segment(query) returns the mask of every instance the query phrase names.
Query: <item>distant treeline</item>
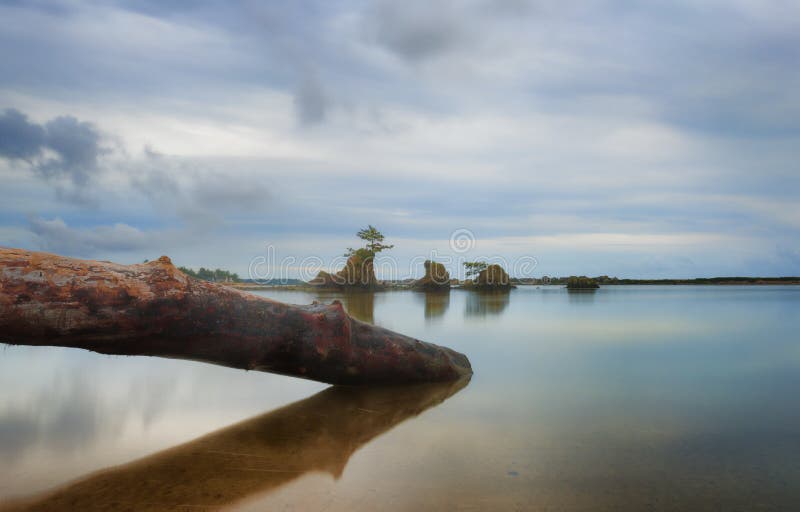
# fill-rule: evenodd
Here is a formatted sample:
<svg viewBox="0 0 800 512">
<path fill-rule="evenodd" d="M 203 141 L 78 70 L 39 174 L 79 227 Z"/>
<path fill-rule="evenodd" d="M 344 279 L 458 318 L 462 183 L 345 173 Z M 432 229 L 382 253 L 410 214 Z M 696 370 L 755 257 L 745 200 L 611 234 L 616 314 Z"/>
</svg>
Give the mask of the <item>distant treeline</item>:
<svg viewBox="0 0 800 512">
<path fill-rule="evenodd" d="M 236 273 L 221 269 L 209 269 L 202 267 L 196 271 L 190 268 L 180 266 L 179 270 L 188 275 L 195 278 L 213 282 L 234 283 L 240 283 L 244 285 L 274 286 L 283 285 L 295 286 L 304 284 L 303 280 L 288 278 L 280 278 L 260 280 L 246 279 L 242 279 Z"/>
<path fill-rule="evenodd" d="M 595 279 L 589 278 L 585 276 L 570 276 L 567 281 L 567 288 L 573 290 L 591 290 L 595 289 L 599 287 L 599 285 Z"/>
<path fill-rule="evenodd" d="M 622 279 L 615 277 L 600 276 L 590 278 L 600 285 L 606 284 L 611 285 L 704 285 L 737 284 L 800 284 L 800 277 L 795 276 L 777 277 L 724 277 L 681 279 Z M 512 283 L 521 284 L 540 284 L 565 285 L 569 283 L 570 277 L 552 277 L 544 276 L 540 278 L 532 278 L 512 279 Z"/>
<path fill-rule="evenodd" d="M 207 269 L 203 267 L 196 271 L 186 267 L 180 266 L 179 270 L 192 277 L 208 281 L 217 282 L 241 282 L 238 274 L 221 269 Z"/>
<path fill-rule="evenodd" d="M 248 284 L 270 286 L 283 285 L 297 286 L 302 285 L 307 283 L 301 279 L 289 278 L 275 278 L 273 279 L 260 279 L 256 280 L 250 279 L 241 279 L 239 282 Z"/>
<path fill-rule="evenodd" d="M 795 277 L 787 276 L 785 277 L 723 277 L 705 278 L 683 279 L 653 279 L 649 280 L 639 279 L 619 279 L 616 284 L 695 284 L 699 285 L 710 284 L 800 284 L 800 277 Z"/>
</svg>

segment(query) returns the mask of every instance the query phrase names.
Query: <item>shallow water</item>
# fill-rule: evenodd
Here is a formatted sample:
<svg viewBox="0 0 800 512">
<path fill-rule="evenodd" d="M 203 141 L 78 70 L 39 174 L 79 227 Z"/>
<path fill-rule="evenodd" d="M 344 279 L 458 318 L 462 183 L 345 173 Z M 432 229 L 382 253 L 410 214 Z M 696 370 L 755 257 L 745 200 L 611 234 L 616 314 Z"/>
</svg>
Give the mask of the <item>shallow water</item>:
<svg viewBox="0 0 800 512">
<path fill-rule="evenodd" d="M 63 508 L 86 499 L 98 507 L 133 510 L 229 507 L 244 510 L 411 510 L 415 509 L 564 510 L 800 510 L 800 338 L 797 327 L 800 287 L 608 286 L 593 293 L 569 293 L 559 287 L 522 287 L 505 294 L 478 294 L 457 289 L 445 295 L 405 291 L 344 295 L 272 290 L 260 294 L 294 304 L 341 299 L 353 316 L 467 353 L 476 372 L 470 383 L 393 390 L 340 390 L 303 380 L 182 361 L 99 355 L 80 350 L 43 347 L 4 347 L 0 354 L 0 501 L 32 495 L 37 508 Z M 42 493 L 73 481 L 45 500 Z M 133 461 L 92 476 L 86 474 Z"/>
</svg>

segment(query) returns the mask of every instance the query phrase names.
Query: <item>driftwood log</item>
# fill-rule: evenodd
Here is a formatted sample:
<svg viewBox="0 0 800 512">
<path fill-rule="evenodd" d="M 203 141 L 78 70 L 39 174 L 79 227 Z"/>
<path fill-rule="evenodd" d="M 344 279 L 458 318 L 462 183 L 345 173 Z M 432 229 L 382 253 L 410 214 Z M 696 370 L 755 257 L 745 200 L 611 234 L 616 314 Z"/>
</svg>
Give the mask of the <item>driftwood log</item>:
<svg viewBox="0 0 800 512">
<path fill-rule="evenodd" d="M 202 361 L 241 369 L 271 372 L 336 384 L 394 384 L 453 380 L 472 373 L 467 357 L 447 348 L 424 342 L 350 318 L 338 301 L 328 305 L 314 304 L 306 306 L 288 305 L 217 284 L 191 278 L 179 271 L 166 256 L 145 264 L 123 265 L 107 262 L 82 260 L 17 249 L 0 248 L 0 343 L 78 347 L 105 354 L 158 356 Z"/>
</svg>

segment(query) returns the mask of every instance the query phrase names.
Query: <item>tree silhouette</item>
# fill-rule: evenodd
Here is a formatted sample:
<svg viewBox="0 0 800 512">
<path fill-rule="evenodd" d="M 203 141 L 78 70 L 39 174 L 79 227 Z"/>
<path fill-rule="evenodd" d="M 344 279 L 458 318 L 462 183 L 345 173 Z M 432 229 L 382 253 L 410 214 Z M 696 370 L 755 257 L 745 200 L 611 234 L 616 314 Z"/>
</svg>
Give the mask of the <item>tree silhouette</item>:
<svg viewBox="0 0 800 512">
<path fill-rule="evenodd" d="M 394 245 L 383 244 L 385 237 L 378 229 L 371 225 L 358 231 L 357 236 L 366 242 L 366 247 L 358 249 L 348 248 L 345 256 L 357 255 L 364 259 L 372 259 L 379 252 L 393 248 Z"/>
</svg>

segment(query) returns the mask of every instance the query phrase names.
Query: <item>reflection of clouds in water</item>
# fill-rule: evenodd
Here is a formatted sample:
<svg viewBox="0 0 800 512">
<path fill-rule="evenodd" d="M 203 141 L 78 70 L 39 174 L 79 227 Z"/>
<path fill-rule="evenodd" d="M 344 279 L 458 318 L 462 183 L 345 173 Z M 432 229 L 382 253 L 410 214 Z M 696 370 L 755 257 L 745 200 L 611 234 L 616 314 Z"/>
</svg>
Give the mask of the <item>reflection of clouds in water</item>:
<svg viewBox="0 0 800 512">
<path fill-rule="evenodd" d="M 170 379 L 151 379 L 145 376 L 132 380 L 128 392 L 122 397 L 104 396 L 99 390 L 100 382 L 90 383 L 82 368 L 76 367 L 70 376 L 57 375 L 46 385 L 32 393 L 26 398 L 17 398 L 16 403 L 6 405 L 5 409 L 0 411 L 0 453 L 6 461 L 18 459 L 34 448 L 61 453 L 74 453 L 92 444 L 118 435 L 124 427 L 128 415 L 137 414 L 141 416 L 143 425 L 147 426 L 158 417 L 168 404 L 176 383 Z"/>
<path fill-rule="evenodd" d="M 147 428 L 159 417 L 164 413 L 177 392 L 177 380 L 171 376 L 145 376 L 132 382 L 129 388 L 128 399 L 129 413 L 133 409 L 139 409 L 143 426 Z"/>
<path fill-rule="evenodd" d="M 92 442 L 97 436 L 101 428 L 100 422 L 102 417 L 106 427 L 112 427 L 116 422 L 113 416 L 100 414 L 98 410 L 100 404 L 96 388 L 87 385 L 84 377 L 76 375 L 64 386 L 59 385 L 53 391 L 42 396 L 40 405 L 36 407 L 42 413 L 39 419 L 39 429 L 41 433 L 41 438 L 49 449 L 67 452 L 75 451 Z"/>
<path fill-rule="evenodd" d="M 35 417 L 27 411 L 20 409 L 9 409 L 0 413 L 0 454 L 6 463 L 15 460 L 25 449 L 33 444 L 37 441 L 38 433 L 38 424 Z"/>
<path fill-rule="evenodd" d="M 0 415 L 0 451 L 16 457 L 23 455 L 30 448 L 40 446 L 53 451 L 70 452 L 80 449 L 97 438 L 99 427 L 98 397 L 96 389 L 88 385 L 83 377 L 75 375 L 66 382 L 61 378 L 56 378 L 47 390 L 43 390 L 26 405 L 10 408 Z M 114 419 L 104 417 L 107 426 Z"/>
<path fill-rule="evenodd" d="M 72 451 L 80 448 L 96 437 L 98 420 L 96 391 L 87 385 L 82 377 L 77 375 L 65 383 L 57 377 L 48 390 L 43 390 L 26 405 L 8 407 L 0 416 L 0 451 L 11 459 L 19 457 L 32 447 L 43 444 L 46 449 L 58 451 Z"/>
<path fill-rule="evenodd" d="M 323 384 L 258 372 L 245 372 L 202 363 L 161 358 L 108 356 L 77 349 L 50 347 L 0 346 L 0 498 L 39 491 L 71 479 L 78 473 L 87 473 L 108 466 L 113 466 L 204 434 L 267 409 L 277 407 L 325 388 Z M 87 434 L 81 437 L 80 428 Z"/>
</svg>

